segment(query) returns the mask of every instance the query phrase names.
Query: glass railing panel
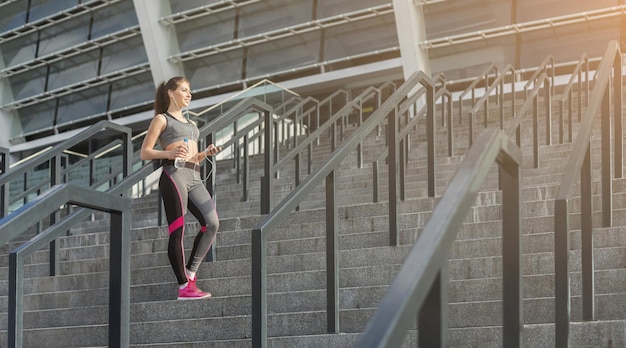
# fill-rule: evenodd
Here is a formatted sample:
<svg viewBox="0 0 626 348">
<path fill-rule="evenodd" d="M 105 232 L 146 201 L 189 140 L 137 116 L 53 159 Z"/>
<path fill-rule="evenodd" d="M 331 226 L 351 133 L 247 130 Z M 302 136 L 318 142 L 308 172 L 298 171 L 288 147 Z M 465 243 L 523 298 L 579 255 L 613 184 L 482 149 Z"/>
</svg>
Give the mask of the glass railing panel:
<svg viewBox="0 0 626 348">
<path fill-rule="evenodd" d="M 263 80 L 253 85 L 219 103 L 202 110 L 190 110 L 190 114 L 196 117 L 204 123 L 208 122 L 223 113 L 243 100 L 251 97 L 256 98 L 273 107 L 286 103 L 288 100 L 301 97 L 298 94 L 286 88 L 268 80 Z"/>
</svg>

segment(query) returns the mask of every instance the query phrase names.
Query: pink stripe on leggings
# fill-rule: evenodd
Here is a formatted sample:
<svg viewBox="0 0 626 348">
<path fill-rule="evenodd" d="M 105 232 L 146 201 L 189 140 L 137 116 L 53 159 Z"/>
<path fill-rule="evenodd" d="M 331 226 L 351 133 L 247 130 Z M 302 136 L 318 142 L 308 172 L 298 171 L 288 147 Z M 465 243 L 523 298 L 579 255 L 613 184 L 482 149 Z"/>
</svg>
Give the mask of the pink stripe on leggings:
<svg viewBox="0 0 626 348">
<path fill-rule="evenodd" d="M 171 223 L 168 228 L 169 232 L 169 234 L 173 233 L 175 231 L 180 228 L 184 225 L 184 217 L 182 216 L 178 218 Z"/>
</svg>

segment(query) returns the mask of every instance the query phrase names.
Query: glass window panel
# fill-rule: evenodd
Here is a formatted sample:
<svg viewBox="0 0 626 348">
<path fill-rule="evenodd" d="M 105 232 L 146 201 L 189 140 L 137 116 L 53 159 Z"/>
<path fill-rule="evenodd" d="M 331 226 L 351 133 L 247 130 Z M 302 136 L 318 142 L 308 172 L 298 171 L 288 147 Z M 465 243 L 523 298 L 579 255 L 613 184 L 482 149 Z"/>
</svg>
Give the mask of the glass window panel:
<svg viewBox="0 0 626 348">
<path fill-rule="evenodd" d="M 389 3 L 392 1 L 386 0 L 361 0 L 357 1 L 351 0 L 317 0 L 317 18 L 332 17 L 348 13 L 367 8 Z"/>
<path fill-rule="evenodd" d="M 202 17 L 195 20 L 188 21 L 181 23 L 176 26 L 178 41 L 181 52 L 189 51 L 203 47 L 214 45 L 218 43 L 227 42 L 234 38 L 234 11 L 227 11 L 211 16 Z"/>
<path fill-rule="evenodd" d="M 97 56 L 98 51 L 94 52 L 90 52 L 80 55 L 71 57 L 62 61 L 53 63 L 51 67 L 51 71 L 49 77 L 49 90 L 53 90 L 82 81 L 92 78 L 97 76 L 97 70 L 99 57 Z"/>
<path fill-rule="evenodd" d="M 31 4 L 29 17 L 29 21 L 33 22 L 59 12 L 69 9 L 78 5 L 79 0 L 56 0 L 52 1 L 48 0 L 31 0 Z"/>
<path fill-rule="evenodd" d="M 63 96 L 59 98 L 59 105 L 57 113 L 57 121 L 56 125 L 61 125 L 82 119 L 86 117 L 104 113 L 106 111 L 108 86 L 99 86 L 99 87 L 83 90 Z"/>
<path fill-rule="evenodd" d="M 233 81 L 237 81 L 241 80 L 241 76 L 242 54 L 241 50 L 237 50 L 218 55 L 211 56 L 195 60 L 185 63 L 184 68 L 191 85 L 192 90 L 196 90 L 218 85 L 226 84 Z"/>
<path fill-rule="evenodd" d="M 140 36 L 135 36 L 135 37 L 106 46 L 104 49 L 102 60 L 101 74 L 105 74 L 123 69 L 147 62 L 147 55 Z"/>
<path fill-rule="evenodd" d="M 449 2 L 434 4 L 424 7 L 425 16 L 424 16 L 427 38 L 430 39 L 444 37 L 507 25 L 511 24 L 511 16 L 501 15 L 504 13 L 511 13 L 511 0 L 501 1 L 496 5 L 484 0 L 464 0 L 466 1 Z"/>
<path fill-rule="evenodd" d="M 393 15 L 385 15 L 336 27 L 329 28 L 325 30 L 325 39 L 324 60 L 333 60 L 383 49 L 394 47 L 399 45 Z"/>
<path fill-rule="evenodd" d="M 265 44 L 252 46 L 248 51 L 246 74 L 247 78 L 255 77 L 317 63 L 319 52 L 319 32 L 314 32 L 272 41 Z"/>
<path fill-rule="evenodd" d="M 312 1 L 267 0 L 253 5 L 247 6 L 242 8 L 239 24 L 239 37 L 246 37 L 299 24 L 308 22 L 312 20 Z"/>
<path fill-rule="evenodd" d="M 110 103 L 110 110 L 116 110 L 124 107 L 131 106 L 147 102 L 152 103 L 154 98 L 155 90 L 153 81 L 150 73 L 146 73 L 134 76 L 129 78 L 114 82 L 112 87 Z"/>
<path fill-rule="evenodd" d="M 176 13 L 185 11 L 198 8 L 204 6 L 210 5 L 216 3 L 220 3 L 224 0 L 170 0 L 171 7 L 172 13 Z"/>
<path fill-rule="evenodd" d="M 28 133 L 44 129 L 52 128 L 54 120 L 55 105 L 56 101 L 50 101 L 41 103 L 21 109 L 18 112 L 20 122 L 24 133 Z"/>
<path fill-rule="evenodd" d="M 15 100 L 19 100 L 27 98 L 44 92 L 45 90 L 46 73 L 44 67 L 39 69 L 31 70 L 9 78 Z"/>
<path fill-rule="evenodd" d="M 2 54 L 6 67 L 16 66 L 16 65 L 33 60 L 35 57 L 37 46 L 37 34 L 33 33 L 18 39 L 11 40 L 1 45 L 0 46 L 0 51 Z"/>
<path fill-rule="evenodd" d="M 612 40 L 620 41 L 620 31 L 621 17 L 610 17 L 602 20 L 593 21 L 579 25 L 572 25 L 552 28 L 545 30 L 523 33 L 521 37 L 521 68 L 525 68 L 537 66 L 548 56 L 552 55 L 556 63 L 570 62 L 579 60 L 583 52 L 590 57 L 602 57 L 607 47 L 607 43 Z"/>
<path fill-rule="evenodd" d="M 490 64 L 494 64 L 500 69 L 504 69 L 508 63 L 514 61 L 515 41 L 508 37 L 500 37 L 494 39 L 487 45 L 482 41 L 453 46 L 446 47 L 442 49 L 432 50 L 429 52 L 432 75 L 444 73 L 447 80 L 455 80 L 475 77 L 487 68 Z"/>
<path fill-rule="evenodd" d="M 4 32 L 20 27 L 26 23 L 26 13 L 28 2 L 26 1 L 16 1 L 12 3 L 4 6 L 0 12 L 0 32 Z"/>
<path fill-rule="evenodd" d="M 549 1 L 519 1 L 518 18 L 519 18 L 518 22 L 524 22 L 542 19 L 552 17 L 556 17 L 576 13 L 587 12 L 599 9 L 607 8 L 623 4 L 623 1 L 609 0 L 579 1 L 562 0 L 553 0 Z"/>
<path fill-rule="evenodd" d="M 87 41 L 88 37 L 89 23 L 89 17 L 83 16 L 80 18 L 75 18 L 58 24 L 54 26 L 49 26 L 42 30 L 39 48 L 39 56 L 45 56 L 63 50 L 81 43 Z"/>
<path fill-rule="evenodd" d="M 121 1 L 119 2 L 102 8 L 95 11 L 94 14 L 93 24 L 91 38 L 97 38 L 128 28 L 138 26 L 138 21 L 132 1 Z"/>
</svg>

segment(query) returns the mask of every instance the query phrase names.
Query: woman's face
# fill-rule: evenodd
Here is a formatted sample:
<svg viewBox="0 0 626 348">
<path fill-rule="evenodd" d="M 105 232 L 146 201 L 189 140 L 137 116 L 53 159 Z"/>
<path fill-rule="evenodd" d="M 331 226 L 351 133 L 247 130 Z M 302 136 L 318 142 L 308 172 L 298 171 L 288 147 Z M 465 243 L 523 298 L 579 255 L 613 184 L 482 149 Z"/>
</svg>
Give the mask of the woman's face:
<svg viewBox="0 0 626 348">
<path fill-rule="evenodd" d="M 179 108 L 187 107 L 190 103 L 192 96 L 190 90 L 189 82 L 183 81 L 179 83 L 178 87 L 174 90 L 170 92 L 170 100 L 173 104 Z"/>
</svg>

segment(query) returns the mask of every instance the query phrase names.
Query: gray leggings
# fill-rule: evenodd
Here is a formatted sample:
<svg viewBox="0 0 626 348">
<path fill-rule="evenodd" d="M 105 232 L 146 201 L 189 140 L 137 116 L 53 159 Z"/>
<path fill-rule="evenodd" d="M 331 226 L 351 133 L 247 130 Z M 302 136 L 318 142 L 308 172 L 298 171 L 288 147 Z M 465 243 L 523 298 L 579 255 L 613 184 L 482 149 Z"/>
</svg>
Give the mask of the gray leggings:
<svg viewBox="0 0 626 348">
<path fill-rule="evenodd" d="M 195 273 L 209 250 L 215 238 L 219 225 L 219 221 L 213 200 L 200 178 L 200 174 L 196 169 L 184 168 L 177 168 L 166 163 L 163 168 L 159 183 L 159 187 L 162 197 L 168 225 L 169 238 L 168 249 L 168 256 L 179 285 L 188 282 L 184 267 Z M 184 245 L 185 215 L 187 209 L 197 219 L 201 226 L 200 230 L 197 235 L 188 261 L 185 266 L 185 249 Z"/>
</svg>

